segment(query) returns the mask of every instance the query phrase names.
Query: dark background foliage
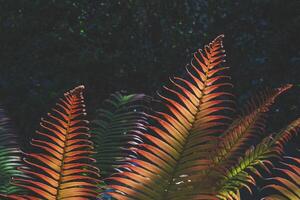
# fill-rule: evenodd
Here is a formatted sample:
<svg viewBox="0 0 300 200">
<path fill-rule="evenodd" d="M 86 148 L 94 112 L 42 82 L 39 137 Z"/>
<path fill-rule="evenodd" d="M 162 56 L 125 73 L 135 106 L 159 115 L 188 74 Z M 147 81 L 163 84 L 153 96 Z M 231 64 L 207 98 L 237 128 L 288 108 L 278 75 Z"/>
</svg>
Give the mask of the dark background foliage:
<svg viewBox="0 0 300 200">
<path fill-rule="evenodd" d="M 239 1 L 217 0 L 122 0 L 47 0 L 0 0 L 0 87 L 1 101 L 6 107 L 23 141 L 30 137 L 38 126 L 38 121 L 54 104 L 56 100 L 65 91 L 79 84 L 85 84 L 88 108 L 92 116 L 96 107 L 100 106 L 103 99 L 114 91 L 123 90 L 152 94 L 168 81 L 169 76 L 182 73 L 193 52 L 221 33 L 225 34 L 225 46 L 228 55 L 227 63 L 231 68 L 232 80 L 235 84 L 235 93 L 242 96 L 238 99 L 242 101 L 249 96 L 249 91 L 254 91 L 264 85 L 273 87 L 286 83 L 300 84 L 300 54 L 299 50 L 300 8 L 298 0 L 249 0 Z M 279 127 L 297 116 L 300 111 L 300 91 L 297 87 L 280 99 L 271 112 L 270 131 Z"/>
</svg>

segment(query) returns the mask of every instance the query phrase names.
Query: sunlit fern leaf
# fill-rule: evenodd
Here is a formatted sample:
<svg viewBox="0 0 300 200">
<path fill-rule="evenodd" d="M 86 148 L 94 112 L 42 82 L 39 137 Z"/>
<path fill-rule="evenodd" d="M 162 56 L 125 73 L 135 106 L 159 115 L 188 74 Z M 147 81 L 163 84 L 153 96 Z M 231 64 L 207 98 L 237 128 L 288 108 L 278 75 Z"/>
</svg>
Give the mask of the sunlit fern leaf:
<svg viewBox="0 0 300 200">
<path fill-rule="evenodd" d="M 12 132 L 14 132 L 10 126 L 9 120 L 6 116 L 4 110 L 0 107 L 0 193 L 5 194 L 19 193 L 23 191 L 23 189 L 10 183 L 13 176 L 16 177 L 24 177 L 24 173 L 18 170 L 18 167 L 22 166 L 21 156 L 21 152 L 18 145 L 16 135 Z"/>
<path fill-rule="evenodd" d="M 166 199 L 170 200 L 181 199 L 217 199 L 209 193 L 212 188 L 208 183 L 202 184 L 201 190 L 192 189 L 199 186 L 201 181 L 199 178 L 204 171 L 208 169 L 212 162 L 208 155 L 214 148 L 218 139 L 219 130 L 231 120 L 225 113 L 232 108 L 228 104 L 231 100 L 231 94 L 227 92 L 227 86 L 232 86 L 228 81 L 228 76 L 224 76 L 224 70 L 228 68 L 223 66 L 225 56 L 222 43 L 222 35 L 213 40 L 209 45 L 204 47 L 204 51 L 200 50 L 195 53 L 189 69 L 187 69 L 187 78 L 176 77 L 171 81 L 173 88 L 165 87 L 165 94 L 160 96 L 167 111 L 162 110 L 148 115 L 152 120 L 146 132 L 141 137 L 146 141 L 131 149 L 141 157 L 128 159 L 128 164 L 122 166 L 124 171 L 117 174 L 110 178 L 111 182 L 110 187 L 116 190 L 108 193 L 118 199 L 137 199 L 144 200 L 152 199 L 159 200 Z"/>
<path fill-rule="evenodd" d="M 268 162 L 264 159 L 267 157 L 271 157 L 274 153 L 270 147 L 273 142 L 271 138 L 266 138 L 259 144 L 255 147 L 250 148 L 240 160 L 240 161 L 228 170 L 224 169 L 223 173 L 224 177 L 222 181 L 218 184 L 220 185 L 219 193 L 217 196 L 221 199 L 227 200 L 228 199 L 232 199 L 237 200 L 236 195 L 242 187 L 246 187 L 251 194 L 252 192 L 251 186 L 255 185 L 255 180 L 252 175 L 254 174 L 261 177 L 261 175 L 257 168 L 259 166 L 263 166 L 263 168 L 267 169 L 266 165 Z"/>
<path fill-rule="evenodd" d="M 56 106 L 46 118 L 42 118 L 40 124 L 41 130 L 37 131 L 38 136 L 30 142 L 36 151 L 27 154 L 24 160 L 31 168 L 30 170 L 22 168 L 21 170 L 27 174 L 30 178 L 15 178 L 14 185 L 23 187 L 32 193 L 32 195 L 23 195 L 22 198 L 27 199 L 36 199 L 57 200 L 61 199 L 68 200 L 81 200 L 94 199 L 98 194 L 97 188 L 98 178 L 98 168 L 93 166 L 94 159 L 91 158 L 93 148 L 93 144 L 89 139 L 90 135 L 88 132 L 86 116 L 83 95 L 84 86 L 80 86 L 64 94 L 64 98 L 60 99 Z M 20 197 L 12 195 L 10 199 L 19 199 Z"/>
<path fill-rule="evenodd" d="M 253 174 L 259 177 L 263 177 L 259 171 L 259 167 L 265 170 L 270 173 L 270 169 L 273 167 L 273 163 L 271 161 L 272 158 L 278 158 L 283 152 L 283 147 L 291 138 L 297 134 L 300 129 L 300 119 L 296 119 L 288 125 L 288 126 L 273 137 L 270 136 L 265 138 L 262 142 L 250 148 L 246 152 L 244 156 L 242 156 L 237 164 L 229 169 L 223 169 L 224 178 L 219 184 L 220 187 L 218 196 L 222 199 L 233 199 L 235 200 L 234 196 L 242 187 L 246 187 L 251 193 L 251 186 L 255 185 L 255 180 Z"/>
<path fill-rule="evenodd" d="M 243 109 L 241 114 L 224 133 L 221 141 L 216 149 L 216 153 L 215 162 L 223 167 L 229 166 L 237 161 L 240 156 L 244 154 L 246 149 L 250 146 L 253 139 L 257 139 L 262 138 L 264 132 L 265 126 L 265 114 L 269 109 L 269 108 L 274 102 L 275 98 L 293 86 L 290 83 L 281 87 L 274 89 L 266 89 L 258 94 L 253 96 L 246 104 Z"/>
<path fill-rule="evenodd" d="M 220 141 L 213 154 L 214 162 L 210 169 L 201 177 L 202 181 L 211 183 L 211 185 L 214 185 L 217 192 L 219 190 L 218 185 L 224 178 L 223 174 L 219 171 L 228 170 L 234 166 L 235 167 L 240 157 L 244 155 L 245 151 L 252 145 L 254 139 L 260 141 L 263 136 L 264 128 L 265 124 L 264 124 L 266 112 L 267 112 L 277 96 L 291 87 L 289 83 L 287 85 L 274 89 L 266 89 L 258 94 L 253 96 L 246 104 L 243 110 L 240 111 L 241 113 L 237 118 L 222 135 Z M 236 188 L 234 192 L 229 190 L 232 196 L 236 195 Z M 228 187 L 233 187 L 233 184 L 228 184 Z M 240 178 L 241 175 L 236 177 Z"/>
<path fill-rule="evenodd" d="M 288 157 L 286 156 L 284 160 L 281 163 L 280 167 L 276 168 L 276 171 L 280 172 L 282 175 L 270 178 L 269 180 L 270 180 L 269 184 L 262 189 L 271 189 L 277 191 L 272 195 L 267 196 L 262 199 L 263 200 L 286 200 L 291 200 L 300 199 L 300 158 L 294 157 Z"/>
<path fill-rule="evenodd" d="M 97 160 L 97 164 L 101 171 L 101 177 L 107 177 L 113 173 L 120 165 L 124 163 L 125 158 L 129 156 L 127 151 L 123 150 L 129 147 L 129 143 L 134 141 L 139 143 L 141 139 L 136 133 L 145 130 L 146 118 L 144 111 L 150 99 L 148 96 L 141 94 L 137 94 L 125 95 L 119 92 L 110 95 L 112 96 L 104 102 L 103 109 L 99 109 L 97 113 L 96 120 L 93 121 L 94 127 L 92 132 L 95 137 L 93 140 L 95 143 L 95 147 L 96 153 L 93 157 Z"/>
</svg>

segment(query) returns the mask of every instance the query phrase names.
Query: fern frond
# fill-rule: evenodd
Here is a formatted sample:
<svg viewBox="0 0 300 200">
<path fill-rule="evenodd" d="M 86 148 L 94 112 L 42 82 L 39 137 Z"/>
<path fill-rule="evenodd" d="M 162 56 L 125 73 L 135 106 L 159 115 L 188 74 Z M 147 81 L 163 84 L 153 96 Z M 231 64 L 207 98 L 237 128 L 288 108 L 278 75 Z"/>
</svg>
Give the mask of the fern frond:
<svg viewBox="0 0 300 200">
<path fill-rule="evenodd" d="M 20 151 L 16 136 L 13 131 L 10 124 L 9 120 L 6 116 L 4 110 L 0 107 L 0 181 L 0 193 L 4 194 L 8 194 L 19 193 L 23 191 L 23 189 L 17 186 L 11 184 L 12 177 L 25 177 L 24 173 L 16 169 L 24 164 L 21 159 L 21 151 Z"/>
<path fill-rule="evenodd" d="M 300 158 L 295 157 L 291 157 L 285 156 L 283 161 L 281 162 L 281 166 L 277 168 L 275 168 L 277 172 L 279 172 L 283 175 L 270 178 L 269 177 L 270 183 L 266 185 L 263 189 L 271 189 L 275 190 L 278 194 L 269 195 L 263 198 L 262 200 L 281 199 L 279 200 L 285 199 L 289 200 L 300 199 Z"/>
<path fill-rule="evenodd" d="M 247 188 L 250 193 L 252 193 L 251 187 L 255 184 L 255 180 L 253 177 L 254 174 L 260 177 L 262 176 L 257 168 L 259 165 L 265 169 L 268 169 L 267 164 L 270 164 L 267 159 L 275 155 L 274 151 L 270 148 L 274 141 L 270 138 L 266 138 L 259 144 L 255 147 L 250 148 L 245 154 L 243 158 L 233 167 L 228 170 L 224 169 L 223 173 L 225 178 L 219 183 L 221 187 L 220 187 L 218 196 L 222 199 L 232 199 L 236 200 L 235 194 L 243 187 Z"/>
<path fill-rule="evenodd" d="M 266 89 L 258 94 L 254 96 L 247 102 L 244 110 L 242 110 L 242 114 L 231 124 L 227 130 L 225 130 L 215 151 L 213 155 L 214 164 L 207 172 L 202 178 L 203 181 L 214 181 L 216 186 L 224 177 L 219 172 L 225 169 L 231 169 L 232 167 L 237 165 L 240 158 L 245 152 L 249 147 L 253 140 L 259 140 L 262 136 L 265 128 L 265 124 L 264 124 L 266 112 L 267 112 L 277 96 L 291 87 L 292 85 L 288 84 L 279 88 L 273 89 Z M 232 196 L 234 197 L 236 193 L 229 190 Z M 228 187 L 234 188 L 234 183 L 228 185 Z M 238 191 L 235 187 L 234 191 Z M 239 185 L 243 182 L 238 182 Z M 237 178 L 241 178 L 238 175 Z M 247 186 L 244 182 L 243 184 Z"/>
<path fill-rule="evenodd" d="M 207 156 L 215 147 L 221 127 L 227 125 L 227 121 L 232 121 L 225 113 L 232 108 L 227 104 L 231 102 L 231 94 L 225 88 L 232 85 L 227 81 L 228 77 L 222 74 L 226 68 L 222 66 L 225 56 L 222 43 L 223 36 L 219 36 L 211 43 L 204 48 L 204 51 L 200 50 L 194 54 L 194 59 L 191 63 L 191 68 L 186 70 L 188 78 L 175 77 L 171 80 L 173 88 L 165 87 L 165 94 L 160 96 L 163 102 L 164 109 L 148 115 L 152 120 L 146 132 L 141 136 L 145 142 L 137 145 L 130 149 L 140 156 L 137 158 L 130 158 L 127 165 L 123 165 L 123 171 L 110 178 L 111 182 L 110 187 L 116 190 L 108 193 L 118 199 L 154 199 L 158 200 L 167 199 L 215 199 L 217 198 L 210 194 L 211 186 L 209 183 L 203 184 L 201 190 L 193 190 L 194 187 L 198 187 L 200 181 L 199 177 L 208 169 L 212 162 Z M 223 91 L 219 90 L 222 87 Z"/>
<path fill-rule="evenodd" d="M 94 157 L 97 161 L 97 165 L 101 170 L 101 177 L 107 177 L 114 173 L 116 168 L 120 167 L 121 164 L 124 164 L 125 158 L 129 157 L 128 151 L 123 150 L 130 147 L 130 142 L 135 142 L 140 143 L 141 139 L 137 133 L 145 130 L 146 121 L 146 117 L 144 113 L 145 107 L 150 98 L 142 94 L 137 94 L 125 95 L 119 92 L 112 94 L 110 98 L 106 100 L 104 105 L 108 109 L 99 109 L 96 118 L 93 122 L 95 128 L 92 131 L 94 136 L 95 148 L 96 152 Z"/>
<path fill-rule="evenodd" d="M 281 87 L 274 89 L 267 89 L 252 98 L 247 102 L 244 110 L 242 115 L 237 118 L 227 130 L 221 140 L 216 151 L 217 152 L 215 162 L 223 167 L 228 166 L 237 161 L 239 157 L 243 155 L 253 139 L 256 139 L 260 136 L 262 136 L 265 128 L 265 114 L 269 109 L 269 108 L 274 102 L 276 97 L 277 97 L 282 93 L 291 88 L 292 86 L 290 83 Z"/>
<path fill-rule="evenodd" d="M 42 118 L 40 123 L 41 129 L 37 134 L 36 138 L 32 140 L 31 145 L 35 147 L 35 151 L 31 153 L 25 153 L 26 157 L 24 160 L 30 167 L 30 169 L 20 169 L 30 177 L 28 178 L 15 178 L 14 185 L 22 187 L 35 194 L 21 196 L 25 199 L 45 199 L 49 200 L 60 199 L 66 199 L 79 200 L 95 198 L 98 194 L 97 188 L 98 178 L 98 169 L 91 164 L 95 160 L 91 158 L 93 147 L 92 142 L 88 139 L 90 135 L 88 131 L 84 101 L 82 92 L 85 87 L 79 86 L 64 95 L 56 106 L 46 118 Z M 12 194 L 11 199 L 20 198 Z"/>
<path fill-rule="evenodd" d="M 283 145 L 287 142 L 294 136 L 295 136 L 300 129 L 300 118 L 290 123 L 288 126 L 273 137 L 267 137 L 260 143 L 254 147 L 251 147 L 239 161 L 237 165 L 229 169 L 223 169 L 224 179 L 220 183 L 219 198 L 233 198 L 232 194 L 235 194 L 240 188 L 245 187 L 251 192 L 251 185 L 255 185 L 255 180 L 253 174 L 259 177 L 263 177 L 262 176 L 258 169 L 258 166 L 267 171 L 270 172 L 269 168 L 274 166 L 273 165 L 270 159 L 275 158 L 279 158 L 283 151 Z"/>
</svg>

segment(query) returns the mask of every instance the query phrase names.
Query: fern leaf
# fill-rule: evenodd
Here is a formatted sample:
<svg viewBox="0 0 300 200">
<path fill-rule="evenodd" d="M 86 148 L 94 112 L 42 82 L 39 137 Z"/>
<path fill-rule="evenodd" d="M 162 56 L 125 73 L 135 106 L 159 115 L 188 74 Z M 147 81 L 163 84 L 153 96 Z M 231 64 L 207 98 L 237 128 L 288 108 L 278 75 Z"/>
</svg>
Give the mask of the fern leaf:
<svg viewBox="0 0 300 200">
<path fill-rule="evenodd" d="M 15 178 L 14 184 L 24 188 L 34 194 L 29 196 L 25 195 L 21 197 L 14 195 L 8 196 L 12 199 L 45 199 L 49 200 L 60 199 L 90 199 L 94 198 L 98 195 L 96 186 L 98 182 L 98 169 L 91 164 L 95 161 L 91 157 L 93 147 L 92 142 L 88 139 L 90 135 L 88 132 L 86 116 L 83 95 L 84 86 L 79 86 L 64 95 L 56 106 L 46 118 L 42 118 L 40 124 L 41 130 L 37 132 L 38 136 L 30 142 L 36 149 L 33 153 L 26 153 L 25 162 L 29 165 L 31 169 L 20 169 L 30 177 L 28 178 Z"/>
<path fill-rule="evenodd" d="M 97 161 L 98 166 L 101 170 L 101 177 L 109 177 L 121 164 L 124 164 L 125 158 L 129 156 L 128 151 L 123 150 L 130 146 L 129 143 L 134 141 L 139 143 L 141 139 L 136 133 L 140 132 L 146 129 L 145 127 L 146 123 L 146 117 L 143 111 L 147 102 L 149 102 L 149 97 L 142 94 L 125 95 L 118 92 L 111 95 L 111 97 L 104 102 L 107 109 L 99 109 L 96 119 L 93 122 L 95 128 L 91 131 L 96 135 L 94 140 L 96 153 L 94 157 Z"/>
<path fill-rule="evenodd" d="M 269 108 L 274 102 L 276 97 L 277 97 L 282 93 L 291 88 L 292 86 L 290 83 L 281 87 L 271 90 L 272 89 L 267 89 L 259 94 L 250 99 L 246 104 L 245 108 L 242 115 L 237 118 L 232 124 L 225 132 L 219 145 L 218 145 L 216 158 L 215 162 L 223 167 L 229 166 L 233 163 L 236 163 L 237 159 L 242 156 L 246 149 L 249 147 L 248 144 L 251 144 L 251 140 L 257 139 L 259 135 L 261 136 L 264 131 L 265 127 L 265 114 L 269 109 Z"/>
<path fill-rule="evenodd" d="M 233 198 L 231 194 L 236 192 L 242 187 L 246 187 L 251 194 L 251 185 L 255 185 L 255 178 L 254 180 L 253 175 L 260 177 L 262 177 L 258 169 L 258 165 L 259 166 L 269 172 L 270 172 L 269 168 L 273 166 L 273 165 L 270 159 L 276 157 L 274 158 L 278 158 L 283 152 L 283 145 L 291 139 L 300 129 L 300 118 L 292 122 L 284 129 L 280 132 L 274 137 L 267 137 L 260 143 L 254 147 L 250 148 L 240 160 L 237 165 L 228 169 L 224 168 L 222 173 L 224 177 L 223 181 L 220 182 L 219 197 L 229 198 Z"/>
<path fill-rule="evenodd" d="M 193 190 L 194 186 L 199 186 L 200 177 L 204 171 L 208 169 L 212 162 L 207 156 L 214 148 L 217 142 L 220 128 L 227 124 L 231 119 L 225 115 L 220 113 L 233 109 L 227 103 L 231 101 L 231 94 L 227 92 L 226 87 L 232 85 L 227 81 L 228 77 L 221 74 L 227 68 L 222 66 L 225 56 L 222 43 L 223 36 L 219 36 L 203 49 L 205 51 L 200 50 L 194 54 L 194 59 L 191 63 L 191 68 L 187 70 L 187 78 L 174 77 L 172 81 L 173 88 L 165 87 L 165 94 L 160 96 L 163 102 L 164 108 L 148 116 L 153 120 L 149 122 L 148 130 L 142 135 L 144 142 L 130 149 L 141 157 L 135 158 L 130 158 L 127 165 L 123 165 L 123 171 L 110 178 L 111 182 L 110 187 L 116 190 L 108 193 L 118 199 L 154 199 L 158 200 L 165 199 L 217 199 L 209 193 L 211 189 L 209 184 L 204 184 L 202 190 Z M 224 91 L 219 90 L 224 87 Z"/>
<path fill-rule="evenodd" d="M 213 182 L 216 187 L 216 191 L 218 191 L 219 183 L 228 179 L 232 182 L 226 185 L 225 191 L 229 191 L 224 198 L 228 198 L 231 197 L 235 199 L 237 198 L 236 193 L 240 187 L 237 186 L 243 185 L 250 190 L 248 185 L 253 181 L 251 176 L 247 176 L 247 173 L 242 170 L 237 173 L 239 165 L 237 166 L 241 157 L 243 157 L 246 150 L 250 145 L 253 139 L 257 139 L 260 134 L 261 137 L 264 130 L 264 125 L 265 113 L 267 112 L 277 96 L 291 87 L 291 84 L 286 85 L 272 90 L 268 89 L 255 96 L 248 101 L 243 112 L 229 127 L 223 134 L 214 154 L 214 164 L 201 180 Z M 252 156 L 251 158 L 242 163 L 244 167 L 249 164 L 249 168 L 256 163 L 251 163 Z M 222 170 L 235 169 L 231 172 L 229 171 L 224 177 Z M 257 149 L 254 153 L 259 154 L 262 149 Z M 242 176 L 246 176 L 244 181 L 240 180 Z M 233 178 L 231 180 L 227 177 Z M 233 190 L 229 190 L 230 187 Z"/>
<path fill-rule="evenodd" d="M 291 157 L 285 156 L 283 161 L 281 162 L 281 166 L 277 168 L 276 167 L 276 171 L 281 173 L 283 175 L 274 177 L 267 179 L 271 182 L 262 189 L 271 189 L 275 190 L 278 194 L 269 195 L 263 198 L 263 200 L 274 199 L 285 199 L 289 200 L 300 199 L 300 159 L 296 157 Z"/>
<path fill-rule="evenodd" d="M 16 136 L 13 131 L 10 125 L 9 120 L 6 116 L 4 110 L 0 107 L 0 181 L 0 193 L 4 194 L 8 194 L 19 193 L 23 191 L 23 189 L 17 186 L 11 184 L 11 179 L 14 175 L 14 177 L 25 177 L 24 173 L 16 169 L 24 164 L 21 160 L 21 152 L 18 145 Z"/>
</svg>

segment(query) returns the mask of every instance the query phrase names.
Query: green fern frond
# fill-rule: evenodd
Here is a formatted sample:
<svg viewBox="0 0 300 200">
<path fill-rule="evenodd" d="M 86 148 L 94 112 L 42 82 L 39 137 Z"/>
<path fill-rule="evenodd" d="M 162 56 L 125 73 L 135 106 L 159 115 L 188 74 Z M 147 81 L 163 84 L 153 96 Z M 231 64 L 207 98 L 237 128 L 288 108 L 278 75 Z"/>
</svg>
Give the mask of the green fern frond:
<svg viewBox="0 0 300 200">
<path fill-rule="evenodd" d="M 246 154 L 247 159 L 240 163 L 239 161 L 249 147 L 253 140 L 263 136 L 265 116 L 270 107 L 273 103 L 276 97 L 291 87 L 288 83 L 287 85 L 274 89 L 267 89 L 252 98 L 247 102 L 245 107 L 242 111 L 242 113 L 224 132 L 221 139 L 214 152 L 213 157 L 214 162 L 210 169 L 200 178 L 204 181 L 212 183 L 209 185 L 215 185 L 214 191 L 229 191 L 225 195 L 221 192 L 225 197 L 239 198 L 235 195 L 239 190 L 241 184 L 250 189 L 247 184 L 249 184 L 254 181 L 245 170 L 247 168 L 257 164 L 253 159 L 255 157 L 247 157 L 248 151 Z M 257 155 L 256 160 L 260 159 L 259 155 L 264 149 L 258 145 L 253 154 Z M 223 181 L 230 181 L 230 183 L 223 185 Z M 241 166 L 245 167 L 243 169 L 239 167 Z M 241 164 L 237 165 L 237 163 Z"/>
<path fill-rule="evenodd" d="M 97 112 L 96 120 L 93 121 L 94 127 L 92 131 L 95 138 L 94 139 L 96 153 L 93 157 L 98 161 L 97 164 L 101 171 L 101 177 L 107 177 L 113 173 L 121 164 L 124 164 L 125 158 L 129 156 L 129 151 L 123 150 L 129 148 L 131 142 L 141 143 L 141 138 L 138 136 L 140 132 L 145 130 L 146 118 L 144 111 L 151 97 L 141 94 L 137 94 L 125 95 L 119 92 L 113 93 L 109 99 L 105 100 L 104 105 L 107 109 L 98 109 Z"/>
<path fill-rule="evenodd" d="M 19 193 L 23 191 L 23 189 L 10 183 L 13 176 L 14 177 L 24 177 L 24 173 L 18 170 L 18 167 L 22 167 L 23 163 L 21 159 L 21 152 L 18 145 L 16 136 L 13 132 L 12 127 L 11 129 L 9 120 L 6 116 L 4 110 L 0 107 L 0 181 L 0 193 L 4 194 L 8 194 Z"/>
<path fill-rule="evenodd" d="M 250 193 L 252 193 L 251 186 L 255 185 L 255 180 L 252 175 L 254 174 L 262 177 L 256 166 L 260 166 L 268 170 L 267 164 L 270 164 L 267 159 L 275 155 L 271 148 L 270 148 L 273 143 L 273 139 L 269 138 L 266 138 L 259 144 L 255 147 L 250 148 L 245 154 L 243 158 L 239 162 L 237 165 L 228 170 L 224 169 L 223 173 L 225 178 L 219 183 L 221 186 L 219 190 L 219 194 L 217 196 L 221 198 L 221 199 L 225 199 L 229 198 L 236 199 L 235 196 L 238 191 L 243 187 L 247 188 Z"/>
<path fill-rule="evenodd" d="M 218 196 L 221 198 L 231 198 L 235 199 L 233 194 L 235 194 L 240 188 L 245 187 L 251 192 L 251 185 L 255 185 L 255 180 L 253 177 L 254 174 L 259 177 L 262 177 L 258 169 L 258 165 L 259 166 L 269 172 L 270 172 L 269 168 L 274 166 L 270 160 L 272 158 L 278 158 L 283 152 L 283 145 L 287 142 L 299 131 L 300 127 L 300 118 L 290 123 L 288 126 L 273 137 L 267 137 L 260 143 L 254 147 L 249 148 L 243 157 L 239 160 L 238 164 L 228 170 L 223 168 L 224 180 L 220 182 L 220 188 Z"/>
</svg>

